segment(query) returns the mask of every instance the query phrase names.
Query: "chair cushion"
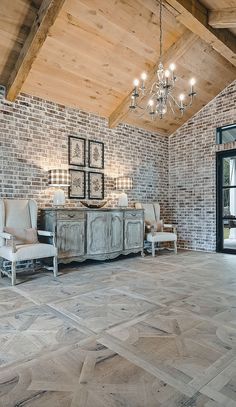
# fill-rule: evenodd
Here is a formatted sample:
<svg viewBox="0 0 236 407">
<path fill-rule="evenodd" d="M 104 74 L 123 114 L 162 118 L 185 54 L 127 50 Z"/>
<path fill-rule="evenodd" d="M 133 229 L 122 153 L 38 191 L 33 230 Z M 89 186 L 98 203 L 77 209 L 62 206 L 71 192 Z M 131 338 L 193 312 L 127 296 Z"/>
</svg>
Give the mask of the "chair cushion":
<svg viewBox="0 0 236 407">
<path fill-rule="evenodd" d="M 16 247 L 16 253 L 12 253 L 12 251 L 11 247 L 4 246 L 0 247 L 0 257 L 1 257 L 10 261 L 14 261 L 29 260 L 49 257 L 53 257 L 57 255 L 57 249 L 53 245 L 41 243 L 36 243 L 38 244 L 34 244 L 18 245 Z"/>
<path fill-rule="evenodd" d="M 149 232 L 146 236 L 146 240 L 150 242 L 162 242 L 175 241 L 177 240 L 177 236 L 175 233 L 165 232 L 155 232 L 154 234 L 150 233 Z"/>
<path fill-rule="evenodd" d="M 36 229 L 32 228 L 18 228 L 8 227 L 4 227 L 4 232 L 9 233 L 15 237 L 15 244 L 21 245 L 22 244 L 34 244 L 38 243 L 38 238 Z M 8 241 L 6 243 L 7 246 L 11 245 L 11 243 L 12 242 Z"/>
<path fill-rule="evenodd" d="M 163 229 L 163 221 L 156 221 L 152 223 L 151 223 L 147 221 L 145 221 L 145 223 L 149 228 L 152 227 L 153 227 L 153 231 L 156 232 L 161 232 Z"/>
</svg>

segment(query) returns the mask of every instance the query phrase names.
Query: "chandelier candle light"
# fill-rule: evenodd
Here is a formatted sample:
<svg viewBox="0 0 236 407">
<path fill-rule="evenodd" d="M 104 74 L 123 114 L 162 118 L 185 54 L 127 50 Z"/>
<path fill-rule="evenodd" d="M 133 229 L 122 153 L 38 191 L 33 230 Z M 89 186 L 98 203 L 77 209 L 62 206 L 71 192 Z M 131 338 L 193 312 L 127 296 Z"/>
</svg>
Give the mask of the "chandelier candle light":
<svg viewBox="0 0 236 407">
<path fill-rule="evenodd" d="M 130 109 L 134 110 L 138 108 L 147 111 L 152 118 L 162 118 L 167 112 L 169 107 L 172 113 L 176 115 L 176 109 L 180 112 L 181 118 L 184 112 L 188 107 L 192 106 L 193 100 L 196 95 L 194 86 L 196 82 L 193 77 L 190 81 L 190 90 L 188 95 L 189 99 L 188 103 L 185 103 L 185 94 L 181 93 L 177 99 L 173 94 L 176 80 L 175 71 L 176 67 L 174 63 L 170 63 L 169 69 L 164 69 L 162 61 L 162 50 L 163 46 L 162 41 L 163 34 L 162 25 L 162 6 L 163 8 L 162 0 L 160 0 L 160 56 L 158 68 L 156 73 L 157 75 L 156 81 L 152 84 L 150 89 L 146 89 L 147 74 L 144 71 L 141 75 L 141 82 L 138 78 L 133 81 L 134 87 L 131 97 Z M 141 96 L 150 96 L 145 108 L 139 105 L 138 100 L 141 92 Z"/>
</svg>

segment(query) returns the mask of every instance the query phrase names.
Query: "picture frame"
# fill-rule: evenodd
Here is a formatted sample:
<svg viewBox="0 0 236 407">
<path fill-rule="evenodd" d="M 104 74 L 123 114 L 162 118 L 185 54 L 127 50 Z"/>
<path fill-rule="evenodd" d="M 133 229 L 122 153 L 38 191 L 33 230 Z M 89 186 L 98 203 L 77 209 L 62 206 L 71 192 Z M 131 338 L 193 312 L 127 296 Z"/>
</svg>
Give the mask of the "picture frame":
<svg viewBox="0 0 236 407">
<path fill-rule="evenodd" d="M 86 172 L 82 170 L 72 169 L 68 170 L 70 171 L 71 183 L 69 189 L 69 198 L 72 199 L 85 199 L 86 195 Z"/>
<path fill-rule="evenodd" d="M 71 165 L 85 167 L 86 161 L 86 139 L 74 136 L 69 136 L 68 152 L 69 158 L 69 165 Z"/>
<path fill-rule="evenodd" d="M 88 143 L 88 164 L 89 168 L 100 169 L 104 169 L 104 143 L 99 141 L 89 140 Z"/>
<path fill-rule="evenodd" d="M 104 174 L 99 172 L 92 172 L 92 171 L 88 173 L 88 199 L 99 200 L 100 200 L 104 199 Z"/>
</svg>

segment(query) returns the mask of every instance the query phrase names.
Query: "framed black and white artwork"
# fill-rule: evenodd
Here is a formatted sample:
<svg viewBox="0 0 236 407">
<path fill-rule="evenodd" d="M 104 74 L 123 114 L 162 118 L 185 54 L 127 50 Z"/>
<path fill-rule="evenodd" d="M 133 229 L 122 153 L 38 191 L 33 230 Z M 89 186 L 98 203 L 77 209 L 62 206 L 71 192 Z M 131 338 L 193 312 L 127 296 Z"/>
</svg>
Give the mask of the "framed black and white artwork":
<svg viewBox="0 0 236 407">
<path fill-rule="evenodd" d="M 102 169 L 104 168 L 104 143 L 96 141 L 90 140 L 88 142 L 88 160 L 89 168 Z"/>
<path fill-rule="evenodd" d="M 103 173 L 93 172 L 89 172 L 88 175 L 88 198 L 90 199 L 99 200 L 104 198 L 104 175 Z"/>
<path fill-rule="evenodd" d="M 73 136 L 69 136 L 69 165 L 82 166 L 84 167 L 86 162 L 86 150 L 85 146 L 86 141 L 85 139 Z"/>
<path fill-rule="evenodd" d="M 86 195 L 86 175 L 85 171 L 80 170 L 70 169 L 70 176 L 71 182 L 69 190 L 69 198 L 74 198 L 85 199 Z"/>
</svg>

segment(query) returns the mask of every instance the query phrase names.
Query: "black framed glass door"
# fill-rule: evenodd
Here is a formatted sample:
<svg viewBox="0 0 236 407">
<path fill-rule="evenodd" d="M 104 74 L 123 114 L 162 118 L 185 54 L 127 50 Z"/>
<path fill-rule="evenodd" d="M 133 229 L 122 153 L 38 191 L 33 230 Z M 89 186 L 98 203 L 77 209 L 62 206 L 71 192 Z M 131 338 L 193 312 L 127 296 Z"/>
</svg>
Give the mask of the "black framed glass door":
<svg viewBox="0 0 236 407">
<path fill-rule="evenodd" d="M 236 150 L 226 151 L 217 153 L 217 251 L 236 254 Z"/>
</svg>

